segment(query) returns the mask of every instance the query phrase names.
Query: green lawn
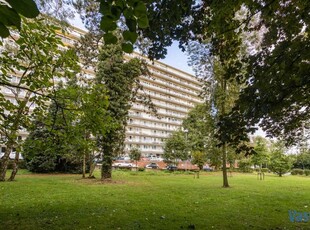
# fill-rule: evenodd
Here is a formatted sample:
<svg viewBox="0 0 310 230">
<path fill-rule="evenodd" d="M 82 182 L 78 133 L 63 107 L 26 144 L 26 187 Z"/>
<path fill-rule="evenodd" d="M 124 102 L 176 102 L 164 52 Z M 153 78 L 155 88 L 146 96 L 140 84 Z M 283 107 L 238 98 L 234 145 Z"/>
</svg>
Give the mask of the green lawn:
<svg viewBox="0 0 310 230">
<path fill-rule="evenodd" d="M 288 210 L 310 212 L 310 177 L 290 176 L 280 178 L 273 175 L 266 176 L 264 181 L 257 180 L 255 174 L 235 174 L 229 178 L 231 187 L 227 189 L 221 188 L 222 180 L 220 173 L 203 173 L 199 179 L 194 179 L 192 175 L 157 172 L 129 172 L 115 171 L 113 182 L 104 184 L 97 180 L 80 179 L 80 175 L 42 175 L 21 173 L 15 182 L 0 183 L 0 229 L 95 229 L 195 229 L 246 229 L 310 229 L 310 220 L 306 223 L 291 223 L 289 219 Z"/>
</svg>

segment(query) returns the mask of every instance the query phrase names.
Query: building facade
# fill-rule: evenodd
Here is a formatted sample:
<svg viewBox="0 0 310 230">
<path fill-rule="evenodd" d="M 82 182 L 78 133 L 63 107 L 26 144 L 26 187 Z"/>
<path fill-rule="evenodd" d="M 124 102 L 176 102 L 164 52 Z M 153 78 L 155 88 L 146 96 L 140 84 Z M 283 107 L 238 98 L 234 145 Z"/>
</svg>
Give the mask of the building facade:
<svg viewBox="0 0 310 230">
<path fill-rule="evenodd" d="M 144 89 L 144 93 L 149 95 L 157 109 L 157 116 L 149 112 L 143 104 L 138 103 L 134 103 L 129 112 L 129 118 L 126 130 L 125 152 L 129 152 L 131 148 L 138 147 L 141 151 L 143 156 L 156 157 L 160 157 L 163 153 L 164 142 L 172 133 L 181 127 L 183 119 L 186 118 L 188 112 L 197 104 L 202 102 L 202 101 L 198 94 L 201 92 L 201 84 L 194 76 L 158 61 L 151 62 L 145 59 L 148 63 L 148 68 L 151 74 L 151 77 L 140 76 L 140 82 Z M 139 54 L 133 53 L 130 57 L 139 57 Z"/>
</svg>

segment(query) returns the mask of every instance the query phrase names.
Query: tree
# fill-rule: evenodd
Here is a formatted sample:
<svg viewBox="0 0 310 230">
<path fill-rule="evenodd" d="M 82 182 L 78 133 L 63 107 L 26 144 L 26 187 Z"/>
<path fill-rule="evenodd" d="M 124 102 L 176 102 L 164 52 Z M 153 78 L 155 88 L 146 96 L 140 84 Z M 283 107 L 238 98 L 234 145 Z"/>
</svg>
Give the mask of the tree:
<svg viewBox="0 0 310 230">
<path fill-rule="evenodd" d="M 28 127 L 30 120 L 30 114 L 39 114 L 46 109 L 48 101 L 53 100 L 54 96 L 55 83 L 58 79 L 65 78 L 69 79 L 77 73 L 80 69 L 77 63 L 77 58 L 74 52 L 70 49 L 63 51 L 59 48 L 63 44 L 57 36 L 55 32 L 57 27 L 49 25 L 46 21 L 42 20 L 29 20 L 23 24 L 18 38 L 14 44 L 5 39 L 5 48 L 2 52 L 0 58 L 0 70 L 2 74 L 0 82 L 1 88 L 9 92 L 14 98 L 8 99 L 2 94 L 0 94 L 0 105 L 3 112 L 0 114 L 0 130 L 2 138 L 1 141 L 6 147 L 5 153 L 1 161 L 1 168 L 0 181 L 4 181 L 9 160 L 9 156 L 13 148 L 20 150 L 21 141 L 17 141 L 19 131 Z M 9 180 L 13 180 L 17 171 L 17 164 L 19 157 L 19 152 L 17 152 L 14 164 L 14 168 L 11 176 Z M 15 37 L 9 38 L 15 40 Z"/>
<path fill-rule="evenodd" d="M 269 152 L 267 146 L 267 141 L 265 138 L 258 136 L 254 138 L 254 148 L 255 154 L 252 155 L 251 160 L 254 165 L 258 165 L 259 166 L 259 170 L 260 176 L 262 173 L 262 169 L 264 163 L 266 166 L 269 161 L 270 155 L 269 157 Z M 263 178 L 261 177 L 260 177 L 261 179 Z"/>
<path fill-rule="evenodd" d="M 183 134 L 187 136 L 187 150 L 191 152 L 200 151 L 206 153 L 208 159 L 210 164 L 216 168 L 219 168 L 221 164 L 221 159 L 218 147 L 216 146 L 218 142 L 215 136 L 216 128 L 216 121 L 214 116 L 212 116 L 212 108 L 209 104 L 209 102 L 205 102 L 202 104 L 198 104 L 189 112 L 187 116 L 183 121 L 182 125 L 182 129 L 188 131 L 187 134 Z"/>
<path fill-rule="evenodd" d="M 274 142 L 271 152 L 271 157 L 269 167 L 270 170 L 275 173 L 279 175 L 280 177 L 291 169 L 292 165 L 290 158 L 290 157 L 284 154 L 284 145 L 280 141 L 275 143 Z"/>
<path fill-rule="evenodd" d="M 305 146 L 300 146 L 299 148 L 299 152 L 297 154 L 295 162 L 293 164 L 294 168 L 309 169 L 310 169 L 310 149 Z"/>
<path fill-rule="evenodd" d="M 183 133 L 180 129 L 179 131 L 173 132 L 169 138 L 165 140 L 164 148 L 164 152 L 163 156 L 164 160 L 168 163 L 172 163 L 172 162 L 176 165 L 177 165 L 179 159 L 183 160 L 188 159 L 187 145 L 185 137 L 185 133 Z"/>
<path fill-rule="evenodd" d="M 56 103 L 51 103 L 48 113 L 43 116 L 37 116 L 33 127 L 25 143 L 23 152 L 30 170 L 35 171 L 59 171 L 82 172 L 85 179 L 86 167 L 86 160 L 89 161 L 89 166 L 90 172 L 89 177 L 92 177 L 94 156 L 94 152 L 97 150 L 95 137 L 98 135 L 104 135 L 109 125 L 109 118 L 106 114 L 106 109 L 108 105 L 108 101 L 105 87 L 98 85 L 93 85 L 90 79 L 87 84 L 81 84 L 77 78 L 73 78 L 68 82 L 66 86 L 60 86 L 57 92 Z M 44 166 L 46 161 L 55 163 L 50 168 L 41 170 L 41 165 Z"/>
<path fill-rule="evenodd" d="M 228 148 L 227 143 L 225 140 L 225 134 L 223 135 L 219 134 L 215 124 L 221 122 L 221 118 L 225 116 L 230 112 L 233 107 L 235 102 L 238 97 L 241 86 L 234 80 L 228 81 L 225 77 L 226 73 L 225 68 L 230 62 L 229 60 L 222 64 L 219 59 L 219 57 L 210 57 L 208 51 L 210 48 L 206 45 L 200 45 L 196 43 L 192 43 L 189 47 L 190 58 L 191 62 L 190 62 L 196 72 L 197 75 L 204 79 L 204 83 L 203 94 L 205 97 L 206 103 L 210 105 L 210 109 L 206 112 L 211 115 L 214 123 L 213 127 L 213 142 L 217 147 L 219 143 L 223 143 L 221 146 L 221 155 L 223 175 L 223 187 L 229 187 L 228 179 L 227 174 L 227 162 Z M 239 71 L 244 70 L 241 67 Z"/>
<path fill-rule="evenodd" d="M 196 164 L 198 166 L 199 170 L 197 174 L 197 178 L 199 178 L 199 173 L 203 168 L 203 167 L 207 160 L 206 154 L 204 152 L 198 151 L 194 151 L 192 154 L 192 158 L 191 162 L 192 164 Z"/>
<path fill-rule="evenodd" d="M 107 114 L 111 119 L 111 124 L 105 135 L 101 134 L 97 135 L 97 143 L 103 158 L 101 174 L 101 180 L 111 179 L 112 173 L 112 157 L 123 151 L 123 146 L 125 135 L 125 128 L 128 116 L 128 111 L 131 107 L 131 103 L 137 99 L 137 91 L 140 89 L 138 77 L 143 74 L 147 75 L 147 68 L 139 59 L 135 58 L 132 59 L 127 62 L 124 61 L 121 45 L 117 43 L 117 45 L 103 45 L 101 51 L 99 58 L 98 70 L 96 74 L 96 84 L 105 86 L 107 90 L 107 95 L 109 99 L 109 104 L 107 108 Z"/>
<path fill-rule="evenodd" d="M 286 4 L 280 1 L 242 1 L 229 3 L 213 1 L 206 1 L 210 4 L 205 5 L 205 14 L 209 16 L 205 22 L 207 34 L 205 36 L 211 38 L 211 54 L 220 56 L 220 61 L 233 60 L 227 67 L 227 79 L 236 79 L 241 82 L 246 83 L 246 87 L 240 92 L 240 96 L 233 110 L 222 119 L 220 131 L 227 142 L 238 145 L 242 139 L 246 137 L 246 133 L 253 131 L 255 124 L 259 124 L 262 129 L 270 136 L 282 136 L 290 145 L 297 141 L 303 128 L 309 121 L 309 79 L 307 73 L 309 69 L 309 44 L 308 40 L 309 28 L 309 17 L 306 16 L 310 6 L 308 2 L 297 3 L 291 1 Z M 241 39 L 240 34 L 249 33 L 253 31 L 258 32 L 261 38 L 256 44 L 260 44 L 241 59 L 235 59 L 241 47 L 245 44 L 250 48 L 254 44 Z M 238 74 L 239 66 L 243 63 L 247 63 L 247 72 L 242 75 Z M 242 8 L 246 8 L 247 12 L 243 18 L 236 18 L 236 13 Z M 258 17 L 257 22 L 253 23 L 254 17 Z"/>
<path fill-rule="evenodd" d="M 228 80 L 233 79 L 246 85 L 240 93 L 239 100 L 235 103 L 234 108 L 221 118 L 220 127 L 221 140 L 223 145 L 230 144 L 236 146 L 246 139 L 248 140 L 247 134 L 254 131 L 257 123 L 270 136 L 279 136 L 284 137 L 288 144 L 292 144 L 299 139 L 301 131 L 309 121 L 309 66 L 309 53 L 310 45 L 308 41 L 309 33 L 309 19 L 308 14 L 310 6 L 309 2 L 299 2 L 289 1 L 285 3 L 281 0 L 269 1 L 247 0 L 241 1 L 222 2 L 209 0 L 201 1 L 151 1 L 146 4 L 147 14 L 149 21 L 149 27 L 140 31 L 143 37 L 150 40 L 151 45 L 148 52 L 150 56 L 157 57 L 165 54 L 165 47 L 171 44 L 171 39 L 176 39 L 186 44 L 191 40 L 210 43 L 210 55 L 218 58 L 219 64 L 224 68 L 224 78 Z M 246 64 L 246 71 L 241 73 L 239 68 Z M 171 16 L 170 11 L 172 7 L 176 13 Z M 246 52 L 239 56 L 244 47 Z M 110 8 L 112 3 L 108 2 Z M 251 41 L 252 36 L 256 38 Z"/>
<path fill-rule="evenodd" d="M 131 150 L 130 148 L 129 156 L 131 160 L 136 162 L 137 169 L 136 167 L 137 170 L 138 167 L 137 163 L 141 158 L 141 153 L 140 149 L 136 148 L 132 148 Z"/>
<path fill-rule="evenodd" d="M 0 23 L 0 37 L 5 38 L 9 36 L 10 34 L 10 30 L 9 32 L 10 27 L 13 27 L 19 30 L 21 30 L 21 24 L 22 20 L 20 15 L 22 15 L 27 18 L 34 18 L 38 16 L 39 15 L 39 11 L 34 1 L 32 0 L 22 0 L 18 1 L 10 0 L 5 0 L 5 2 L 1 1 L 0 4 L 0 10 L 1 14 Z M 2 44 L 0 41 L 0 45 Z"/>
</svg>

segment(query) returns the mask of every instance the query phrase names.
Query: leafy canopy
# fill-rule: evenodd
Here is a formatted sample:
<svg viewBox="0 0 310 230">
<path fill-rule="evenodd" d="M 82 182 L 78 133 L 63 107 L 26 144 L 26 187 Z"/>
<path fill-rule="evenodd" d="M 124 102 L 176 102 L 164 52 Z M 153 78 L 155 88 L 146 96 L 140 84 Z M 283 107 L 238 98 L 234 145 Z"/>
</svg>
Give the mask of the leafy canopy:
<svg viewBox="0 0 310 230">
<path fill-rule="evenodd" d="M 21 28 L 21 15 L 28 18 L 34 18 L 39 15 L 39 11 L 36 4 L 34 0 L 5 0 L 5 2 L 0 1 L 0 37 L 4 38 L 9 36 L 10 34 L 9 28 L 12 27 L 17 28 L 19 31 Z"/>
</svg>

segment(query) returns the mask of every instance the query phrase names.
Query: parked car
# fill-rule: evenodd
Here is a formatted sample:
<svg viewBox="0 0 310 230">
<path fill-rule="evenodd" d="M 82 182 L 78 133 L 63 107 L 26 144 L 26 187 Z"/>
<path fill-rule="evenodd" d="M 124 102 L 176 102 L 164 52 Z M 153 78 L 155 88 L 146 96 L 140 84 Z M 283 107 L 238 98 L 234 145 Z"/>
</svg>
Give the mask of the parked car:
<svg viewBox="0 0 310 230">
<path fill-rule="evenodd" d="M 146 164 L 145 168 L 154 169 L 158 169 L 159 167 L 157 163 L 151 163 L 147 165 Z"/>
<path fill-rule="evenodd" d="M 204 166 L 203 169 L 203 171 L 211 171 L 209 172 L 213 171 L 213 168 L 212 168 L 208 166 Z"/>
<path fill-rule="evenodd" d="M 165 168 L 170 171 L 174 171 L 178 170 L 178 167 L 175 165 L 169 165 Z"/>
<path fill-rule="evenodd" d="M 135 165 L 131 163 L 115 162 L 117 163 L 113 163 L 112 166 L 114 167 L 116 167 L 123 168 L 121 167 L 126 168 L 135 167 Z"/>
</svg>

